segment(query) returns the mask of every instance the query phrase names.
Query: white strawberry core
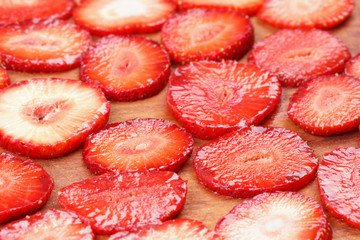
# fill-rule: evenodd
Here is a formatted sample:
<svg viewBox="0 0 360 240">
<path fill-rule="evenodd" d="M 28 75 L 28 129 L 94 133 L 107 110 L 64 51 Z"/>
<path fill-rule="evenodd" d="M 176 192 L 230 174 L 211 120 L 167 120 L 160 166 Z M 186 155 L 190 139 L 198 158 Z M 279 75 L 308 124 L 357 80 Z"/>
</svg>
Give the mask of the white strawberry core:
<svg viewBox="0 0 360 240">
<path fill-rule="evenodd" d="M 315 0 L 289 0 L 285 2 L 290 5 L 289 6 L 288 10 L 289 9 L 292 11 L 298 13 L 296 14 L 305 15 L 310 14 L 314 12 L 319 11 L 319 9 L 323 8 L 324 2 L 321 0 L 313 1 Z"/>
<path fill-rule="evenodd" d="M 130 17 L 139 16 L 146 14 L 148 11 L 146 4 L 142 1 L 130 0 L 132 1 L 117 0 L 119 1 L 113 1 L 105 3 L 102 8 L 99 9 L 99 12 L 102 18 L 110 20 L 114 20 L 124 18 Z"/>
</svg>

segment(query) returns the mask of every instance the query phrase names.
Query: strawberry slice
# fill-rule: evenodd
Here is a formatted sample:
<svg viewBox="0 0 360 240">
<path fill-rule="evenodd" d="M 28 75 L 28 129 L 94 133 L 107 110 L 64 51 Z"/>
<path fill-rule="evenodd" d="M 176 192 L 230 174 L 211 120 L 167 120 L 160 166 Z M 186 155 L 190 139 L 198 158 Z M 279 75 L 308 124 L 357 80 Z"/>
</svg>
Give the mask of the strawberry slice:
<svg viewBox="0 0 360 240">
<path fill-rule="evenodd" d="M 169 15 L 173 14 L 176 9 L 176 5 L 168 0 L 89 0 L 81 1 L 80 5 L 74 11 L 73 16 L 75 23 L 91 32 L 92 34 L 100 36 L 111 34 L 147 33 L 159 31 Z"/>
<path fill-rule="evenodd" d="M 167 103 L 174 116 L 185 129 L 196 137 L 203 139 L 212 139 L 225 133 L 242 127 L 254 125 L 262 121 L 276 106 L 280 100 L 281 92 L 281 87 L 276 77 L 275 77 L 267 71 L 262 70 L 251 64 L 244 64 L 233 61 L 217 62 L 212 62 L 202 61 L 193 64 L 177 68 L 170 77 L 167 99 Z"/>
<path fill-rule="evenodd" d="M 39 212 L 31 216 L 27 216 L 23 219 L 10 223 L 0 229 L 0 240 L 40 239 L 65 240 L 90 240 L 94 239 L 94 234 L 93 234 L 90 226 L 83 223 L 81 221 L 77 215 L 71 212 L 55 209 L 51 209 L 43 213 Z"/>
<path fill-rule="evenodd" d="M 323 159 L 320 163 L 318 174 L 318 183 L 322 205 L 330 212 L 330 214 L 340 219 L 349 225 L 360 228 L 359 198 L 360 193 L 358 188 L 360 181 L 359 177 L 360 153 L 360 149 L 358 148 L 348 147 L 350 148 L 339 148 L 323 155 Z"/>
<path fill-rule="evenodd" d="M 86 141 L 84 148 L 83 155 L 85 163 L 92 173 L 97 174 L 101 174 L 108 171 L 124 172 L 150 170 L 161 170 L 178 171 L 191 154 L 194 142 L 190 134 L 183 129 L 177 127 L 177 125 L 166 120 L 150 119 L 134 119 L 125 122 L 110 124 L 97 133 L 89 136 Z"/>
<path fill-rule="evenodd" d="M 338 76 L 325 76 L 316 78 L 308 81 L 301 85 L 295 93 L 290 99 L 288 110 L 288 115 L 298 125 L 306 131 L 312 134 L 319 135 L 327 135 L 338 134 L 350 131 L 356 128 L 359 124 L 360 110 L 358 107 L 360 103 L 360 81 L 352 77 L 344 75 Z"/>
<path fill-rule="evenodd" d="M 265 193 L 258 195 L 253 198 L 244 201 L 236 206 L 224 217 L 218 222 L 215 228 L 216 232 L 220 234 L 224 240 L 236 240 L 240 239 L 244 236 L 249 240 L 261 239 L 263 240 L 280 239 L 303 240 L 328 240 L 332 239 L 332 230 L 328 220 L 325 215 L 320 204 L 313 199 L 294 192 L 280 192 L 276 193 Z"/>
<path fill-rule="evenodd" d="M 141 229 L 135 232 L 130 233 L 124 236 L 122 232 L 112 235 L 108 240 L 141 240 L 167 239 L 186 240 L 199 240 L 197 239 L 206 240 L 221 240 L 222 238 L 209 229 L 204 225 L 200 222 L 195 220 L 189 219 L 173 219 L 158 225 L 148 225 Z"/>
<path fill-rule="evenodd" d="M 58 0 L 54 1 L 44 0 L 34 0 L 28 1 L 20 0 L 12 1 L 1 1 L 0 10 L 0 25 L 19 22 L 26 20 L 35 19 L 59 19 L 57 18 L 66 19 L 71 17 L 73 9 L 76 3 L 72 0 Z"/>
<path fill-rule="evenodd" d="M 47 201 L 50 195 L 54 185 L 54 182 L 51 176 L 39 165 L 30 160 L 18 158 L 12 155 L 5 153 L 0 153 L 0 166 L 1 164 L 0 173 L 0 224 L 1 224 L 34 212 L 41 208 Z"/>
<path fill-rule="evenodd" d="M 195 8 L 217 9 L 232 10 L 239 11 L 251 16 L 251 15 L 255 15 L 257 11 L 261 6 L 264 1 L 265 0 L 240 0 L 242 1 L 236 0 L 177 0 L 176 2 L 180 10 L 185 10 Z"/>
<path fill-rule="evenodd" d="M 60 20 L 45 21 L 28 21 L 17 24 L 11 24 L 0 28 L 0 51 L 1 63 L 6 69 L 19 71 L 34 72 L 52 72 L 67 71 L 80 65 L 80 56 L 88 47 L 92 38 L 88 33 L 77 26 L 66 21 Z"/>
<path fill-rule="evenodd" d="M 346 63 L 344 71 L 346 75 L 349 75 L 354 77 L 360 79 L 360 53 L 358 54 L 352 58 Z"/>
<path fill-rule="evenodd" d="M 134 230 L 139 227 L 149 224 L 157 224 L 172 217 L 178 213 L 184 204 L 187 190 L 186 183 L 176 173 L 165 171 L 153 171 L 151 172 L 136 172 L 114 173 L 110 172 L 75 183 L 61 189 L 58 199 L 61 206 L 68 210 L 76 212 L 85 222 L 90 223 L 94 232 L 98 234 L 111 234 L 120 231 Z"/>
<path fill-rule="evenodd" d="M 249 197 L 264 192 L 272 192 L 280 190 L 297 190 L 305 186 L 314 179 L 318 165 L 318 160 L 315 156 L 311 148 L 294 132 L 283 128 L 261 127 L 247 127 L 220 137 L 198 148 L 194 157 L 194 165 L 195 171 L 200 182 L 216 193 L 233 197 Z"/>
<path fill-rule="evenodd" d="M 63 155 L 74 150 L 82 144 L 85 140 L 86 136 L 105 125 L 109 117 L 110 106 L 103 93 L 98 89 L 88 84 L 76 80 L 58 79 L 31 79 L 33 80 L 19 82 L 11 85 L 0 92 L 0 146 L 5 148 L 13 152 L 34 158 L 51 158 Z"/>
<path fill-rule="evenodd" d="M 336 38 L 330 33 L 320 30 L 281 30 L 265 38 L 254 45 L 249 55 L 249 62 L 254 63 L 260 67 L 276 74 L 283 86 L 296 87 L 309 78 L 337 73 L 341 73 L 344 69 L 346 61 L 352 57 L 343 42 Z"/>
<path fill-rule="evenodd" d="M 10 86 L 10 80 L 8 74 L 6 70 L 0 67 L 0 89 L 1 89 L 8 86 L 9 84 Z"/>
<path fill-rule="evenodd" d="M 202 60 L 240 59 L 251 47 L 254 41 L 254 34 L 252 25 L 248 17 L 239 12 L 221 11 L 223 10 L 191 10 L 189 11 L 180 13 L 170 18 L 164 25 L 162 29 L 161 38 L 162 42 L 172 58 L 175 62 L 184 64 L 195 61 Z"/>
<path fill-rule="evenodd" d="M 170 59 L 167 53 L 157 42 L 138 36 L 109 36 L 101 39 L 94 44 L 83 56 L 80 71 L 80 77 L 82 81 L 88 82 L 99 86 L 104 92 L 108 99 L 116 101 L 132 101 L 152 96 L 160 92 L 165 86 L 168 80 L 170 73 Z"/>
<path fill-rule="evenodd" d="M 343 22 L 352 12 L 355 6 L 355 2 L 352 0 L 323 0 L 319 1 L 307 0 L 266 0 L 257 13 L 257 16 L 262 20 L 276 27 L 285 28 L 304 28 L 302 29 L 321 28 L 328 29 L 336 26 Z"/>
</svg>

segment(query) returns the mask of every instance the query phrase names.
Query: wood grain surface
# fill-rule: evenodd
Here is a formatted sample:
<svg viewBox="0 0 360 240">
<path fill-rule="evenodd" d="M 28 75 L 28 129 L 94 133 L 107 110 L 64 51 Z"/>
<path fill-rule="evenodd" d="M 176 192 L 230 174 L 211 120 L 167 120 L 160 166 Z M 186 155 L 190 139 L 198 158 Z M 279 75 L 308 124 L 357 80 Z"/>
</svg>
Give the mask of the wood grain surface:
<svg viewBox="0 0 360 240">
<path fill-rule="evenodd" d="M 188 193 L 186 203 L 178 217 L 195 219 L 201 221 L 210 228 L 213 229 L 217 221 L 231 210 L 234 206 L 242 201 L 242 199 L 232 199 L 227 197 L 214 194 L 203 186 L 199 184 L 192 166 L 192 159 L 190 158 L 178 174 L 183 178 L 188 181 Z M 357 130 L 346 134 L 328 137 L 324 137 L 314 136 L 306 133 L 294 124 L 288 117 L 286 112 L 288 105 L 289 97 L 294 93 L 296 89 L 285 88 L 282 95 L 281 102 L 274 112 L 267 117 L 261 125 L 267 125 L 287 128 L 296 132 L 312 147 L 317 157 L 321 158 L 323 154 L 337 148 L 341 147 L 360 146 L 360 134 Z M 82 148 L 66 156 L 49 160 L 33 160 L 42 165 L 49 174 L 54 178 L 55 186 L 50 198 L 42 211 L 53 208 L 61 208 L 57 201 L 57 194 L 59 189 L 70 184 L 87 178 L 93 176 L 88 170 L 82 160 Z M 111 111 L 109 123 L 119 122 L 134 118 L 154 118 L 165 119 L 176 122 L 168 109 L 165 101 L 167 89 L 165 88 L 161 93 L 154 97 L 143 100 L 132 102 L 111 102 Z M 360 0 L 358 0 L 356 8 L 349 19 L 337 28 L 330 30 L 336 36 L 344 42 L 354 56 L 360 51 Z M 360 230 L 349 226 L 331 216 L 327 211 L 333 230 L 333 240 L 351 240 L 360 239 Z M 9 71 L 9 75 L 12 83 L 36 77 L 58 77 L 74 79 L 79 79 L 79 70 L 75 69 L 69 72 L 50 74 L 31 74 Z M 266 24 L 255 17 L 251 19 L 255 30 L 256 42 L 278 30 Z M 316 180 L 299 192 L 315 199 L 319 201 L 319 195 Z M 203 140 L 195 139 L 195 149 L 205 143 Z M 156 40 L 160 41 L 160 33 L 147 35 Z M 96 239 L 107 239 L 107 236 L 96 236 Z M 240 62 L 246 62 L 247 56 L 245 56 Z"/>
</svg>

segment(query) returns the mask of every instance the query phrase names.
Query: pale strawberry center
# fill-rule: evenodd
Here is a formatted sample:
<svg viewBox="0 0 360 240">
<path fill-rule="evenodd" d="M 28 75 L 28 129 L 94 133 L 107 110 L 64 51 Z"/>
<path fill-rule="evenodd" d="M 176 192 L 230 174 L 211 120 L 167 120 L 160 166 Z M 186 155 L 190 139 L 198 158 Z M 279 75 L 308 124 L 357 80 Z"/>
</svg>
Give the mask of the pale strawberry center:
<svg viewBox="0 0 360 240">
<path fill-rule="evenodd" d="M 124 77 L 131 74 L 139 64 L 139 61 L 135 53 L 131 51 L 122 51 L 115 59 L 112 69 L 112 74 L 116 77 Z"/>
<path fill-rule="evenodd" d="M 287 9 L 291 9 L 292 12 L 296 12 L 297 14 L 306 15 L 317 11 L 322 7 L 320 6 L 324 5 L 323 1 L 319 0 L 315 1 L 311 0 L 292 0 L 290 1 L 285 1 L 288 5 L 289 3 L 289 8 Z"/>
<path fill-rule="evenodd" d="M 42 124 L 51 122 L 56 120 L 57 116 L 65 109 L 69 107 L 67 102 L 66 100 L 63 100 L 59 101 L 55 101 L 51 103 L 39 104 L 32 104 L 24 108 L 23 112 L 31 121 Z"/>
<path fill-rule="evenodd" d="M 316 108 L 320 113 L 325 111 L 327 112 L 332 110 L 333 109 L 337 109 L 340 105 L 341 107 L 344 98 L 340 91 L 338 89 L 330 88 L 324 88 L 319 91 L 317 97 L 315 98 L 315 102 Z"/>
<path fill-rule="evenodd" d="M 251 150 L 240 156 L 242 162 L 253 164 L 253 163 L 262 164 L 266 164 L 274 161 L 275 156 L 274 155 L 271 151 L 264 150 L 260 150 L 254 149 L 252 152 Z"/>
<path fill-rule="evenodd" d="M 3 0 L 2 5 L 14 6 L 14 8 L 18 7 L 19 6 L 23 7 L 26 6 L 31 6 L 36 5 L 40 2 L 37 0 L 12 0 L 8 1 L 4 1 Z"/>
<path fill-rule="evenodd" d="M 115 146 L 116 151 L 120 154 L 130 154 L 128 155 L 140 154 L 148 152 L 154 150 L 155 146 L 156 146 L 160 145 L 161 141 L 161 140 L 155 137 L 145 137 L 147 138 L 143 138 L 129 139 L 128 141 L 124 141 L 119 143 Z"/>
<path fill-rule="evenodd" d="M 111 20 L 115 20 L 128 17 L 138 16 L 145 15 L 148 11 L 146 4 L 140 1 L 136 1 L 132 0 L 133 1 L 110 1 L 104 5 L 100 7 L 99 12 L 101 16 L 105 19 Z"/>
<path fill-rule="evenodd" d="M 300 49 L 292 50 L 286 53 L 286 57 L 288 60 L 299 61 L 307 61 L 309 60 L 314 61 L 314 58 L 316 58 L 317 54 L 315 49 L 311 48 L 302 48 L 304 49 Z"/>
<path fill-rule="evenodd" d="M 286 232 L 286 229 L 284 229 L 284 226 L 287 226 L 288 220 L 283 218 L 285 217 L 283 216 L 272 216 L 271 219 L 266 219 L 269 220 L 265 222 L 264 220 L 263 225 L 264 223 L 263 227 L 260 228 L 261 230 L 264 234 L 265 235 L 269 237 L 275 237 L 281 234 L 279 234 L 279 233 L 285 230 Z"/>
<path fill-rule="evenodd" d="M 217 102 L 220 108 L 221 107 L 227 105 L 232 99 L 234 95 L 235 92 L 233 88 L 230 87 L 225 85 L 221 85 L 221 86 L 216 87 L 214 91 L 215 91 L 216 99 L 217 97 Z"/>
<path fill-rule="evenodd" d="M 193 41 L 195 44 L 199 44 L 210 41 L 215 38 L 223 31 L 225 27 L 221 24 L 215 23 L 216 24 L 211 23 L 213 24 L 203 24 L 199 26 L 195 29 L 192 37 Z"/>
</svg>

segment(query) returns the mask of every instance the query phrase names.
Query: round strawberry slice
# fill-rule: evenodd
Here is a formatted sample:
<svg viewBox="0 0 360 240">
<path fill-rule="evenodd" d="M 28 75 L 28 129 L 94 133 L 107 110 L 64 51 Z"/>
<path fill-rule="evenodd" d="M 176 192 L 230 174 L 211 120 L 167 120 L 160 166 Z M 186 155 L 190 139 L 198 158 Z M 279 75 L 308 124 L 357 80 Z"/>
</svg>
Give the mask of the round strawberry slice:
<svg viewBox="0 0 360 240">
<path fill-rule="evenodd" d="M 194 159 L 194 167 L 200 182 L 216 193 L 233 197 L 249 197 L 264 192 L 268 192 L 292 190 L 297 190 L 303 187 L 313 180 L 318 166 L 318 160 L 315 156 L 311 148 L 294 132 L 283 128 L 261 127 L 247 127 L 220 137 L 208 143 L 197 149 Z"/>
<path fill-rule="evenodd" d="M 88 82 L 99 86 L 105 93 L 108 99 L 116 101 L 132 101 L 152 96 L 161 91 L 165 86 L 168 80 L 170 73 L 170 59 L 166 51 L 156 42 L 139 36 L 110 36 L 102 38 L 98 41 L 83 55 L 80 71 L 80 77 L 82 81 Z"/>
<path fill-rule="evenodd" d="M 28 21 L 17 24 L 11 24 L 0 28 L 0 51 L 1 63 L 6 69 L 19 71 L 34 72 L 52 72 L 67 71 L 80 65 L 80 56 L 90 46 L 91 37 L 88 33 L 77 26 L 66 21 L 60 20 L 48 20 L 44 21 Z"/>
<path fill-rule="evenodd" d="M 90 223 L 94 232 L 98 234 L 111 234 L 120 231 L 134 230 L 142 226 L 150 224 L 158 224 L 170 218 L 178 213 L 184 204 L 187 190 L 186 183 L 176 173 L 165 171 L 151 171 L 153 172 L 115 173 L 110 172 L 72 184 L 61 189 L 58 199 L 61 206 L 68 210 L 76 212 L 84 221 Z"/>
<path fill-rule="evenodd" d="M 261 239 L 262 240 L 285 239 L 298 240 L 332 240 L 332 229 L 320 204 L 313 199 L 294 192 L 279 192 L 277 193 L 265 193 L 258 195 L 253 198 L 244 201 L 236 206 L 224 217 L 216 224 L 215 231 L 221 235 L 224 240 L 238 240 L 240 239 L 255 240 Z"/>
<path fill-rule="evenodd" d="M 175 124 L 165 120 L 151 119 L 133 119 L 125 122 L 110 124 L 97 133 L 89 136 L 86 141 L 84 148 L 83 155 L 86 164 L 93 174 L 100 174 L 109 171 L 124 172 L 150 170 L 161 170 L 178 171 L 182 165 L 189 157 L 192 151 L 194 142 L 190 134 L 183 129 L 179 128 Z"/>
<path fill-rule="evenodd" d="M 0 25 L 19 22 L 26 20 L 35 19 L 57 19 L 59 18 L 64 19 L 69 18 L 72 14 L 73 7 L 75 6 L 75 2 L 72 0 L 58 0 L 54 1 L 44 0 L 12 0 L 10 1 L 1 1 L 0 10 Z"/>
<path fill-rule="evenodd" d="M 217 62 L 212 62 L 203 61 L 178 68 L 174 72 L 170 77 L 167 101 L 169 107 L 175 117 L 186 130 L 198 138 L 205 139 L 212 139 L 225 133 L 242 127 L 254 125 L 262 121 L 276 106 L 280 100 L 281 92 L 281 87 L 276 77 L 275 77 L 267 71 L 262 70 L 251 64 L 244 64 L 233 61 Z"/>
<path fill-rule="evenodd" d="M 19 82 L 11 85 L 0 92 L 0 146 L 5 148 L 13 152 L 34 158 L 51 158 L 63 155 L 74 150 L 82 144 L 85 140 L 86 136 L 105 125 L 109 117 L 110 105 L 101 91 L 91 85 L 74 80 L 60 79 L 31 79 L 33 80 Z"/>
<path fill-rule="evenodd" d="M 318 28 L 323 28 L 325 29 L 334 27 L 340 24 L 350 15 L 355 5 L 354 0 L 320 0 L 316 1 L 310 0 L 266 0 L 258 11 L 257 15 L 260 19 L 276 27 L 285 28 L 301 28 L 305 29 Z"/>
<path fill-rule="evenodd" d="M 169 15 L 173 14 L 176 9 L 176 5 L 172 2 L 168 0 L 89 0 L 81 1 L 80 5 L 74 11 L 73 16 L 75 23 L 91 32 L 92 34 L 101 36 L 110 34 L 114 34 L 147 33 L 159 31 Z"/>
<path fill-rule="evenodd" d="M 306 131 L 312 134 L 319 135 L 327 135 L 338 134 L 350 131 L 356 128 L 359 124 L 360 110 L 358 107 L 360 103 L 360 81 L 352 77 L 344 75 L 338 76 L 325 76 L 313 79 L 306 82 L 302 85 L 299 88 L 290 99 L 288 110 L 288 115 L 298 125 Z"/>
<path fill-rule="evenodd" d="M 171 239 L 184 240 L 221 240 L 222 238 L 209 229 L 199 221 L 188 219 L 173 219 L 158 225 L 150 225 L 146 226 L 138 231 L 132 232 L 124 236 L 124 232 L 120 232 L 110 237 L 109 240 L 152 240 L 156 239 L 161 240 Z"/>
<path fill-rule="evenodd" d="M 358 54 L 352 58 L 346 63 L 344 71 L 346 75 L 349 75 L 354 77 L 360 79 L 360 54 Z"/>
<path fill-rule="evenodd" d="M 31 216 L 27 216 L 23 219 L 10 223 L 1 228 L 0 229 L 0 240 L 12 240 L 35 239 L 69 240 L 90 240 L 94 239 L 94 235 L 92 232 L 90 225 L 84 224 L 75 213 L 56 209 L 51 209 L 43 213 L 39 212 Z"/>
<path fill-rule="evenodd" d="M 202 60 L 240 59 L 251 47 L 254 41 L 254 34 L 252 25 L 248 17 L 239 12 L 232 11 L 212 10 L 192 10 L 180 13 L 170 18 L 163 26 L 161 35 L 161 39 L 165 47 L 168 51 L 171 57 L 175 62 L 184 64 L 195 61 Z"/>
<path fill-rule="evenodd" d="M 10 220 L 16 219 L 23 216 L 34 212 L 41 208 L 47 201 L 50 195 L 54 185 L 52 177 L 39 165 L 30 160 L 18 158 L 12 155 L 5 153 L 0 153 L 0 211 L 0 224 L 4 223 Z"/>
<path fill-rule="evenodd" d="M 355 227 L 360 228 L 360 213 L 358 210 L 360 206 L 359 198 L 360 192 L 358 187 L 360 182 L 359 176 L 360 156 L 360 148 L 348 147 L 350 148 L 344 148 L 336 149 L 329 153 L 324 154 L 323 159 L 320 163 L 318 174 L 318 182 L 321 200 L 324 207 L 334 216 L 348 224 Z"/>
<path fill-rule="evenodd" d="M 185 10 L 195 8 L 217 9 L 232 10 L 239 11 L 244 13 L 248 15 L 254 15 L 261 6 L 264 1 L 265 0 L 240 0 L 242 1 L 236 0 L 178 0 L 176 2 L 180 10 Z"/>
<path fill-rule="evenodd" d="M 8 86 L 9 84 L 10 86 L 10 80 L 8 74 L 6 70 L 0 67 L 0 89 L 1 89 Z"/>
<path fill-rule="evenodd" d="M 265 69 L 272 72 L 277 75 L 283 86 L 296 87 L 306 80 L 312 78 L 323 75 L 327 75 L 337 73 L 341 73 L 344 69 L 346 61 L 350 59 L 351 55 L 343 42 L 336 38 L 330 33 L 320 30 L 281 30 L 265 38 L 254 45 L 249 55 L 249 62 L 253 62 L 261 68 Z"/>
</svg>

